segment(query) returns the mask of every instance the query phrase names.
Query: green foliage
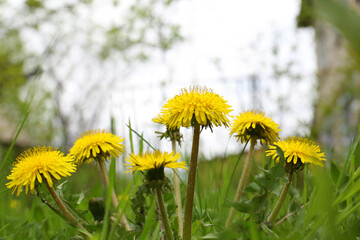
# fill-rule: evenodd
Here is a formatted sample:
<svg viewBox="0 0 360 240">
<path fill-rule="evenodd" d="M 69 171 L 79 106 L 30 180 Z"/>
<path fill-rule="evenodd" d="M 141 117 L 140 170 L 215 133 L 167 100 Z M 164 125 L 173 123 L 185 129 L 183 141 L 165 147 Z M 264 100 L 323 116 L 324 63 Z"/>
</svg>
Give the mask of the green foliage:
<svg viewBox="0 0 360 240">
<path fill-rule="evenodd" d="M 277 150 L 281 162 L 277 164 L 263 156 L 257 155 L 253 164 L 252 173 L 244 192 L 243 197 L 239 203 L 232 202 L 239 175 L 237 166 L 241 166 L 245 147 L 238 156 L 227 156 L 215 159 L 204 159 L 199 165 L 196 187 L 193 223 L 193 239 L 357 239 L 360 235 L 360 175 L 359 148 L 360 134 L 352 144 L 342 165 L 330 159 L 324 168 L 308 166 L 297 173 L 276 222 L 270 225 L 266 220 L 272 210 L 285 182 L 284 158 L 281 149 Z M 143 182 L 143 174 L 135 173 L 131 179 L 116 172 L 116 160 L 112 159 L 109 167 L 110 177 L 110 186 L 107 190 L 99 180 L 93 178 L 99 174 L 90 166 L 84 166 L 69 179 L 57 183 L 56 190 L 74 216 L 94 235 L 93 239 L 159 239 L 164 235 L 157 211 L 156 199 L 152 190 L 157 183 Z M 7 190 L 0 190 L 0 239 L 82 239 L 78 230 L 68 225 L 44 187 L 40 186 L 37 190 L 37 195 L 25 194 L 15 197 Z M 7 89 L 16 89 L 25 82 L 23 76 L 23 62 L 12 60 L 5 50 L 0 55 L 0 64 L 16 63 L 0 75 L 0 85 Z M 123 38 L 123 29 L 116 27 L 108 31 L 109 41 L 102 51 L 105 58 L 115 49 L 126 54 L 127 49 L 143 41 L 145 31 L 140 31 L 140 36 Z M 354 33 L 359 19 L 355 16 L 341 18 L 335 12 L 329 19 L 346 34 L 356 50 L 360 40 L 358 33 Z M 88 202 L 92 197 L 105 197 L 105 215 L 103 220 L 94 221 L 88 209 Z M 144 136 L 133 129 L 129 120 L 129 137 L 132 153 L 135 153 L 134 142 L 139 140 L 139 148 L 135 150 L 141 153 L 147 148 L 154 149 Z M 177 228 L 176 205 L 171 191 L 166 191 L 164 198 L 174 234 L 178 238 Z M 141 6 L 133 5 L 132 12 L 141 19 L 152 19 L 151 5 Z M 1 177 L 0 182 L 3 187 L 9 170 L 11 148 L 0 166 Z M 225 230 L 224 225 L 230 206 L 237 210 L 236 219 L 230 229 Z M 178 28 L 170 27 L 176 39 L 161 39 L 160 43 L 161 49 L 166 50 L 177 40 Z M 326 1 L 319 0 L 318 4 L 332 12 L 337 7 L 340 13 L 344 13 L 344 6 L 336 1 L 331 1 L 328 6 L 322 5 Z M 111 190 L 122 194 L 118 210 L 111 206 Z M 133 230 L 128 232 L 120 225 L 121 213 L 120 208 L 129 221 Z M 34 11 L 43 7 L 39 1 L 26 1 L 27 6 Z M 357 22 L 348 30 L 344 29 L 349 20 Z M 146 59 L 148 54 L 140 52 L 137 56 L 141 59 Z M 14 43 L 20 50 L 22 45 L 17 45 L 17 33 L 14 33 Z M 9 76 L 17 80 L 9 83 L 4 76 Z M 185 185 L 181 184 L 181 192 L 184 200 Z M 0 101 L 7 98 L 7 93 L 0 95 Z M 131 30 L 135 25 L 135 20 L 128 25 Z M 25 124 L 26 116 L 19 130 Z"/>
<path fill-rule="evenodd" d="M 30 9 L 34 9 L 41 8 L 43 7 L 43 3 L 41 1 L 35 0 L 26 0 L 25 3 Z"/>
<path fill-rule="evenodd" d="M 313 0 L 301 0 L 301 4 L 300 11 L 297 17 L 297 26 L 300 27 L 310 27 L 314 25 L 315 19 L 314 13 Z"/>
<path fill-rule="evenodd" d="M 27 78 L 24 72 L 24 63 L 25 65 L 23 44 L 20 38 L 20 34 L 18 30 L 14 29 L 1 29 L 2 26 L 0 18 L 0 103 L 1 107 L 0 110 L 0 114 L 6 113 L 8 117 L 6 120 L 11 121 L 18 116 L 16 113 L 21 112 L 26 108 L 26 104 L 21 101 L 19 94 L 21 89 L 26 83 Z"/>
<path fill-rule="evenodd" d="M 321 18 L 329 22 L 333 25 L 340 30 L 343 35 L 350 43 L 352 48 L 351 51 L 352 55 L 356 55 L 355 57 L 359 64 L 360 61 L 360 15 L 356 8 L 359 6 L 349 4 L 349 1 L 333 0 L 317 0 L 313 2 L 315 2 L 316 12 Z"/>
<path fill-rule="evenodd" d="M 19 31 L 15 30 L 9 30 L 5 31 L 0 31 L 0 70 L 0 101 L 5 101 L 9 103 L 14 101 L 19 102 L 18 96 L 13 92 L 18 92 L 18 88 L 23 85 L 26 81 L 26 77 L 24 73 L 23 45 L 19 35 Z"/>
<path fill-rule="evenodd" d="M 243 198 L 238 204 L 225 199 L 232 199 L 239 174 L 233 172 L 233 166 L 238 160 L 238 156 L 229 156 L 224 160 L 218 159 L 202 161 L 199 166 L 198 184 L 196 188 L 193 224 L 193 239 L 354 239 L 360 235 L 359 225 L 360 209 L 360 163 L 355 159 L 359 151 L 359 135 L 351 145 L 343 167 L 330 159 L 324 168 L 309 166 L 297 173 L 277 220 L 272 224 L 268 224 L 266 220 L 274 206 L 284 184 L 287 180 L 283 166 L 284 159 L 279 148 L 280 163 L 276 164 L 260 154 L 256 154 L 251 176 L 245 189 Z M 112 209 L 110 202 L 110 194 L 104 190 L 101 184 L 90 185 L 84 184 L 95 174 L 90 167 L 84 167 L 79 174 L 57 184 L 57 191 L 76 218 L 94 235 L 94 239 L 134 239 L 159 239 L 163 232 L 159 219 L 154 194 L 151 187 L 143 183 L 144 176 L 140 173 L 135 173 L 130 181 L 121 175 L 115 176 L 114 164 L 110 164 L 110 179 L 118 186 L 122 186 L 122 196 L 120 204 L 134 230 L 127 232 L 119 225 L 120 219 L 116 209 Z M 38 189 L 40 200 L 34 195 L 22 194 L 18 197 L 14 197 L 7 191 L 1 193 L 0 239 L 81 239 L 80 233 L 66 223 L 59 213 L 46 206 L 55 205 L 43 186 Z M 105 205 L 106 213 L 104 220 L 95 222 L 88 209 L 88 201 L 98 195 L 105 196 L 107 201 Z M 172 192 L 167 191 L 164 197 L 171 225 L 175 235 L 178 236 L 177 227 L 176 207 Z M 231 205 L 237 210 L 235 221 L 230 229 L 224 230 L 225 218 Z M 182 195 L 184 199 L 185 186 L 181 185 Z M 227 194 L 226 186 L 225 181 L 231 186 Z M 145 137 L 139 134 L 138 139 Z M 130 132 L 136 132 L 133 128 Z"/>
</svg>

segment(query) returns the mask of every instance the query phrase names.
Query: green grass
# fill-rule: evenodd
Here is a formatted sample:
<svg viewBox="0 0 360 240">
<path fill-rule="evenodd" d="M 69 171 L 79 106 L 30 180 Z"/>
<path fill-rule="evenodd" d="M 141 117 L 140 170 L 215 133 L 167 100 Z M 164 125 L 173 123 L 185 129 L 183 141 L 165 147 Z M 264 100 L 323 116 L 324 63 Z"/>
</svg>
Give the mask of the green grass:
<svg viewBox="0 0 360 240">
<path fill-rule="evenodd" d="M 253 160 L 252 170 L 240 203 L 232 203 L 244 158 L 237 155 L 211 159 L 200 158 L 197 177 L 193 223 L 193 239 L 355 239 L 360 236 L 359 212 L 360 208 L 360 158 L 359 135 L 349 147 L 349 151 L 340 164 L 329 158 L 324 168 L 308 166 L 296 176 L 275 224 L 269 225 L 266 220 L 274 206 L 286 179 L 282 168 L 265 157 L 263 150 L 258 150 Z M 131 239 L 135 236 L 139 239 L 159 239 L 164 233 L 160 223 L 154 194 L 150 194 L 145 197 L 146 215 L 142 226 L 135 226 L 135 216 L 133 212 L 131 199 L 135 197 L 137 189 L 142 185 L 142 173 L 131 174 L 115 173 L 115 162 L 110 163 L 110 178 L 113 182 L 115 191 L 122 195 L 120 205 L 135 231 L 127 232 L 118 225 L 119 219 L 109 201 L 105 203 L 108 215 L 102 223 L 94 223 L 92 216 L 88 209 L 88 202 L 93 197 L 109 196 L 103 183 L 99 170 L 95 164 L 84 164 L 77 173 L 57 183 L 62 188 L 57 190 L 74 208 L 72 211 L 88 223 L 87 227 L 93 235 L 93 239 Z M 0 183 L 2 187 L 0 197 L 0 239 L 78 239 L 82 236 L 62 218 L 55 213 L 35 195 L 21 193 L 19 197 L 14 196 L 5 188 L 6 178 L 11 168 L 10 159 L 2 165 Z M 177 237 L 176 207 L 172 192 L 166 192 L 164 197 L 173 231 Z M 232 226 L 229 230 L 225 230 L 224 225 L 231 205 L 238 210 Z M 45 188 L 41 187 L 42 199 L 54 205 Z M 143 137 L 140 133 L 130 136 L 131 141 L 140 141 L 143 149 Z M 185 198 L 186 179 L 182 179 L 181 189 L 183 202 Z M 184 155 L 184 160 L 188 161 L 188 157 Z M 136 152 L 142 149 L 133 150 Z"/>
</svg>

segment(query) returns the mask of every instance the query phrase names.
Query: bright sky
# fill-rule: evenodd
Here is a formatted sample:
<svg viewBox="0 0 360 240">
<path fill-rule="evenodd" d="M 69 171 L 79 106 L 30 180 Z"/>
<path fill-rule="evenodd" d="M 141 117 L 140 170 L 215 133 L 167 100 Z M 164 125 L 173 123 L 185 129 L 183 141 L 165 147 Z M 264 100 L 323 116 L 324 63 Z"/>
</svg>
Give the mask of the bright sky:
<svg viewBox="0 0 360 240">
<path fill-rule="evenodd" d="M 55 65 L 59 77 L 65 84 L 64 96 L 61 101 L 62 112 L 70 116 L 80 115 L 70 105 L 85 97 L 78 93 L 85 92 L 88 87 L 98 83 L 81 107 L 85 109 L 98 108 L 97 121 L 86 123 L 89 128 L 109 128 L 109 115 L 115 116 L 118 134 L 128 139 L 128 130 L 125 125 L 130 118 L 134 129 L 144 133 L 144 137 L 163 150 L 170 150 L 170 143 L 159 143 L 154 134 L 154 130 L 164 130 L 150 120 L 156 116 L 167 99 L 174 97 L 182 88 L 194 85 L 207 86 L 225 98 L 234 109 L 232 114 L 237 115 L 241 111 L 256 107 L 262 110 L 280 124 L 282 129 L 282 136 L 307 133 L 305 125 L 312 120 L 312 101 L 315 91 L 315 78 L 314 74 L 316 65 L 314 52 L 313 33 L 311 29 L 297 29 L 295 20 L 301 0 L 257 0 L 249 1 L 227 0 L 177 0 L 164 16 L 169 21 L 180 24 L 182 34 L 186 40 L 165 53 L 157 52 L 152 56 L 151 61 L 132 66 L 130 73 L 123 78 L 121 74 L 124 70 L 122 63 L 103 64 L 98 61 L 95 53 L 77 47 L 76 43 L 86 43 L 87 37 L 91 36 L 92 48 L 98 47 L 102 35 L 96 33 L 102 28 L 93 28 L 91 24 L 107 26 L 127 14 L 109 2 L 94 1 L 95 6 L 89 8 L 85 6 L 78 8 L 75 16 L 59 16 L 59 23 L 67 22 L 63 27 L 60 35 L 56 27 L 43 24 L 37 36 L 31 29 L 22 33 L 28 48 L 36 54 L 42 53 L 55 37 L 59 41 L 65 40 L 74 43 L 71 49 L 60 45 L 56 51 L 68 54 Z M 201 134 L 201 152 L 207 156 L 223 155 L 226 149 L 228 153 L 238 152 L 240 147 L 234 138 L 229 139 L 229 129 L 215 128 L 213 133 L 208 129 Z M 186 143 L 182 150 L 189 153 L 191 145 L 191 129 L 183 130 Z M 257 77 L 257 91 L 252 95 L 251 77 Z M 11 10 L 3 12 L 12 21 L 17 11 Z M 56 7 L 59 1 L 47 1 L 47 7 Z M 85 120 L 90 119 L 93 112 L 84 110 Z M 107 84 L 112 79 L 116 79 L 110 93 Z M 75 136 L 84 130 L 71 126 Z M 19 0 L 14 0 L 12 8 L 24 4 Z M 97 98 L 103 101 L 102 106 L 94 106 Z M 52 76 L 44 76 L 44 84 L 51 85 L 47 78 Z M 74 28 L 87 34 L 74 34 Z M 283 74 L 274 76 L 275 68 Z M 299 80 L 289 80 L 295 76 L 300 76 Z M 27 21 L 28 19 L 17 18 L 17 21 Z M 127 0 L 120 3 L 127 4 Z"/>
<path fill-rule="evenodd" d="M 122 90 L 112 96 L 112 110 L 119 122 L 126 122 L 129 117 L 137 129 L 144 132 L 145 137 L 157 141 L 152 138 L 155 124 L 150 121 L 160 110 L 165 101 L 177 94 L 182 87 L 187 87 L 191 85 L 205 85 L 224 97 L 234 109 L 232 114 L 237 115 L 240 111 L 254 107 L 250 93 L 250 76 L 254 74 L 258 75 L 259 83 L 257 96 L 260 100 L 256 106 L 264 111 L 282 126 L 282 137 L 291 134 L 307 134 L 305 125 L 312 119 L 312 102 L 314 91 L 315 58 L 313 44 L 313 32 L 309 29 L 296 29 L 295 21 L 298 11 L 299 1 L 279 0 L 231 1 L 199 0 L 195 1 L 183 0 L 178 2 L 168 17 L 172 20 L 181 24 L 181 28 L 186 40 L 182 43 L 164 55 L 154 56 L 154 60 L 145 65 L 138 66 L 136 70 L 127 81 L 119 82 L 117 88 Z M 232 138 L 229 142 L 228 129 L 218 128 L 212 134 L 210 130 L 204 131 L 201 136 L 201 145 L 206 151 L 199 150 L 207 156 L 222 155 L 226 149 L 232 153 L 239 151 L 239 144 Z M 294 74 L 299 74 L 303 77 L 298 81 L 290 81 L 287 75 L 282 76 L 275 80 L 273 74 L 273 64 L 283 69 L 289 61 L 294 62 L 290 70 Z M 189 153 L 191 146 L 191 130 L 184 130 L 184 136 L 188 144 L 183 148 Z M 279 52 L 277 56 L 272 55 L 272 46 L 279 46 Z M 286 96 L 281 107 L 277 101 L 280 96 Z M 163 149 L 170 149 L 170 143 L 162 144 Z M 219 64 L 214 64 L 215 58 Z M 115 109 L 122 109 L 121 113 Z"/>
</svg>

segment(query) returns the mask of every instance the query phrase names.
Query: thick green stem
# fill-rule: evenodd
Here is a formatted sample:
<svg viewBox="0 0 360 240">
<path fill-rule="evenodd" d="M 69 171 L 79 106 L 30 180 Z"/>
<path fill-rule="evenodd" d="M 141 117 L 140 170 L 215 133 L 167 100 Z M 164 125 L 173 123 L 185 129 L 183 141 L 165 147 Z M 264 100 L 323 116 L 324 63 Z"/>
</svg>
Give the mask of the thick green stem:
<svg viewBox="0 0 360 240">
<path fill-rule="evenodd" d="M 188 181 L 186 195 L 185 204 L 184 217 L 183 240 L 191 240 L 192 220 L 193 209 L 194 195 L 196 175 L 197 164 L 199 147 L 200 131 L 200 126 L 197 122 L 196 124 L 195 122 L 194 127 L 193 142 L 191 155 L 189 172 L 188 177 Z"/>
<path fill-rule="evenodd" d="M 173 235 L 168 217 L 164 203 L 164 201 L 161 189 L 158 186 L 156 189 L 157 198 L 162 220 L 164 226 L 166 237 L 167 240 L 174 240 L 174 236 Z"/>
<path fill-rule="evenodd" d="M 105 181 L 107 187 L 111 186 L 110 185 L 109 177 L 104 164 L 104 161 L 100 160 L 98 160 L 99 166 Z M 112 191 L 112 202 L 115 208 L 117 208 L 119 204 L 119 202 L 115 193 L 113 189 Z M 121 219 L 121 220 L 124 225 L 126 230 L 128 231 L 132 230 L 131 229 L 127 220 L 123 213 Z M 121 214 L 121 211 L 118 212 Z"/>
<path fill-rule="evenodd" d="M 293 172 L 290 172 L 288 176 L 288 181 L 284 186 L 280 196 L 272 212 L 269 217 L 268 216 L 267 222 L 273 223 L 275 220 L 283 204 L 289 189 L 292 179 Z"/>
<path fill-rule="evenodd" d="M 250 149 L 247 155 L 247 156 L 243 170 L 238 186 L 235 197 L 234 202 L 239 202 L 244 189 L 245 185 L 249 172 L 251 164 L 251 160 L 253 156 L 256 143 L 256 138 L 252 138 L 251 140 Z M 236 212 L 235 208 L 231 208 L 226 222 L 225 227 L 227 230 L 231 225 L 232 223 Z"/>
<path fill-rule="evenodd" d="M 53 198 L 55 202 L 58 206 L 61 212 L 62 212 L 69 223 L 78 227 L 86 232 L 88 231 L 78 222 L 77 222 L 75 218 L 71 213 L 66 207 L 53 188 L 49 186 L 49 185 L 45 179 L 45 184 L 49 192 Z M 84 236 L 86 237 L 85 233 Z"/>
<path fill-rule="evenodd" d="M 178 220 L 178 227 L 179 235 L 182 239 L 183 235 L 183 225 L 182 208 L 181 197 L 180 184 L 180 180 L 178 175 L 178 171 L 175 167 L 173 177 L 174 175 L 174 184 L 175 198 L 175 202 L 177 206 L 176 212 Z M 172 139 L 172 150 L 175 155 L 176 152 L 176 140 L 174 139 Z"/>
</svg>

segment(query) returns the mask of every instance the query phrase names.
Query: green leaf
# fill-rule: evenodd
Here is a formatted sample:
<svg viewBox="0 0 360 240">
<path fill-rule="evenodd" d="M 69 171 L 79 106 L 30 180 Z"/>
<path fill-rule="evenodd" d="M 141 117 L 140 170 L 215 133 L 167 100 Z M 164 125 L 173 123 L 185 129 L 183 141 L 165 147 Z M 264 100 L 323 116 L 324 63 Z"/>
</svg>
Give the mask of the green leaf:
<svg viewBox="0 0 360 240">
<path fill-rule="evenodd" d="M 337 182 L 336 185 L 336 189 L 339 189 L 340 186 L 344 178 L 345 178 L 346 172 L 348 169 L 351 158 L 354 154 L 356 148 L 359 143 L 360 139 L 360 123 L 358 126 L 358 133 L 357 137 L 354 142 L 350 147 L 341 172 Z"/>
<path fill-rule="evenodd" d="M 339 195 L 335 201 L 334 204 L 337 204 L 350 198 L 357 193 L 360 192 L 360 179 L 357 180 L 357 181 L 352 184 L 350 184 L 348 183 L 344 189 Z"/>
<path fill-rule="evenodd" d="M 227 200 L 227 203 L 233 207 L 235 209 L 240 212 L 246 213 L 250 213 L 251 211 L 251 207 L 247 204 L 243 202 L 235 202 Z"/>
<path fill-rule="evenodd" d="M 146 240 L 150 238 L 153 226 L 158 222 L 154 221 L 155 216 L 156 204 L 156 198 L 152 198 L 151 206 L 146 217 L 146 220 L 144 225 L 143 230 L 138 240 Z"/>
<path fill-rule="evenodd" d="M 232 171 L 228 184 L 226 188 L 226 192 L 225 193 L 224 198 L 225 200 L 228 196 L 229 191 L 235 174 L 236 170 L 241 158 L 242 158 L 243 155 L 246 147 L 248 145 L 249 141 L 247 141 L 239 155 L 235 164 L 232 170 Z"/>
<path fill-rule="evenodd" d="M 349 2 L 341 0 L 318 0 L 314 1 L 317 13 L 321 18 L 329 22 L 341 31 L 342 34 L 348 39 L 352 46 L 356 51 L 360 58 L 360 15 L 356 10 L 357 6 L 351 8 Z"/>
<path fill-rule="evenodd" d="M 334 183 L 336 183 L 340 175 L 340 171 L 336 164 L 332 161 L 330 163 L 330 169 L 331 177 Z"/>
<path fill-rule="evenodd" d="M 156 240 L 160 239 L 160 222 L 158 222 L 156 226 L 154 231 L 153 232 L 152 236 L 152 240 Z"/>
</svg>

